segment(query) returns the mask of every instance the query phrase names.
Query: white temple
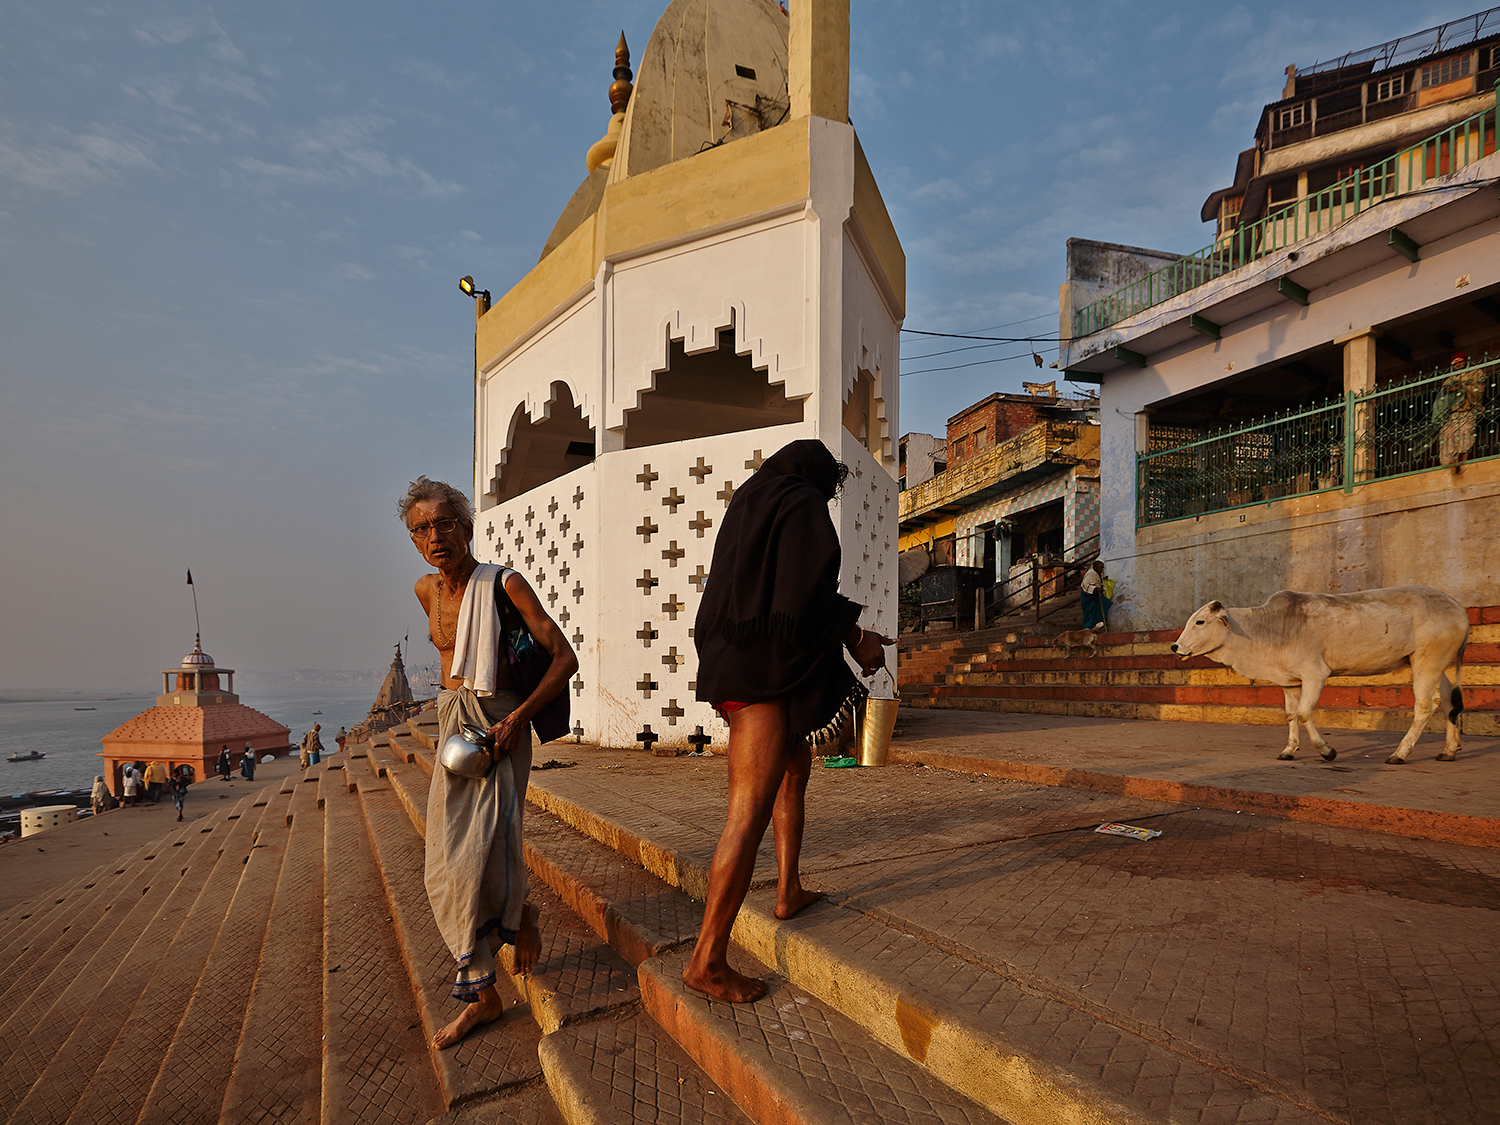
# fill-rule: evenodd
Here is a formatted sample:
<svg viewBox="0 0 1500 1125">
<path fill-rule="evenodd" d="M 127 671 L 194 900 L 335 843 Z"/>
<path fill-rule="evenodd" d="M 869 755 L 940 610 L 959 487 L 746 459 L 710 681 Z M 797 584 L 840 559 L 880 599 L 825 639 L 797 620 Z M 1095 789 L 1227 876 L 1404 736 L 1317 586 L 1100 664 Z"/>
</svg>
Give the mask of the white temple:
<svg viewBox="0 0 1500 1125">
<path fill-rule="evenodd" d="M 842 591 L 867 607 L 860 624 L 893 636 L 896 630 L 898 358 L 905 285 L 904 255 L 848 118 L 848 0 L 797 0 L 790 18 L 774 0 L 673 0 L 646 45 L 634 90 L 623 36 L 618 51 L 609 132 L 588 151 L 588 176 L 565 208 L 537 266 L 497 303 L 476 302 L 475 554 L 514 567 L 527 577 L 577 650 L 581 668 L 571 685 L 575 735 L 608 746 L 632 745 L 646 723 L 668 744 L 683 744 L 698 726 L 722 745 L 728 729 L 694 694 L 696 659 L 691 631 L 721 518 L 734 492 L 768 454 L 797 438 L 820 438 L 852 470 L 842 500 L 831 509 L 843 543 Z"/>
</svg>

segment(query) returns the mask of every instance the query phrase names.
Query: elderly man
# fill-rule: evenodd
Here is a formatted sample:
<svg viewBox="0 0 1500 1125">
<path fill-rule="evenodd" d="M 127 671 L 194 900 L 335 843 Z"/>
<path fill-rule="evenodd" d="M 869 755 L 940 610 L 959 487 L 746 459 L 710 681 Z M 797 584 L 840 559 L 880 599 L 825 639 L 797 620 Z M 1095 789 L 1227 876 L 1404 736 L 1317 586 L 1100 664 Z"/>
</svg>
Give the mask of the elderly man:
<svg viewBox="0 0 1500 1125">
<path fill-rule="evenodd" d="M 768 822 L 773 822 L 779 876 L 775 915 L 787 919 L 822 896 L 801 885 L 799 863 L 812 744 L 835 741 L 846 729 L 864 693 L 844 659 L 844 647 L 867 675 L 883 665 L 883 647 L 894 641 L 857 626 L 862 607 L 837 592 L 841 548 L 826 505 L 837 496 L 847 472 L 820 441 L 802 439 L 774 453 L 734 495 L 715 545 L 711 572 L 695 622 L 694 636 L 700 659 L 696 697 L 713 704 L 730 725 L 727 822 L 711 863 L 707 902 L 698 941 L 683 978 L 689 987 L 726 1002 L 754 1001 L 766 993 L 765 983 L 732 970 L 726 960 L 732 924 L 749 888 L 757 851 Z"/>
<path fill-rule="evenodd" d="M 468 499 L 454 487 L 423 477 L 412 483 L 397 510 L 421 556 L 438 571 L 421 577 L 413 590 L 429 620 L 429 635 L 440 655 L 442 689 L 438 698 L 439 746 L 466 724 L 488 731 L 495 765 L 483 779 L 470 779 L 435 767 L 427 807 L 425 882 L 438 927 L 459 965 L 452 995 L 469 1003 L 465 1012 L 432 1036 L 437 1049 L 456 1044 L 474 1026 L 498 1018 L 505 1010 L 496 988 L 495 949 L 502 944 L 514 945 L 513 973 L 530 972 L 540 953 L 539 911 L 526 900 L 528 874 L 522 853 L 521 828 L 532 753 L 529 725 L 564 689 L 579 664 L 570 646 L 523 576 L 495 564 L 480 564 L 472 553 L 473 515 Z M 506 652 L 535 644 L 551 654 L 550 666 L 524 699 Z"/>
<path fill-rule="evenodd" d="M 304 769 L 309 765 L 320 764 L 321 756 L 323 749 L 319 733 L 321 728 L 320 724 L 315 723 L 313 727 L 304 737 L 301 747 L 306 759 L 303 764 Z"/>
</svg>

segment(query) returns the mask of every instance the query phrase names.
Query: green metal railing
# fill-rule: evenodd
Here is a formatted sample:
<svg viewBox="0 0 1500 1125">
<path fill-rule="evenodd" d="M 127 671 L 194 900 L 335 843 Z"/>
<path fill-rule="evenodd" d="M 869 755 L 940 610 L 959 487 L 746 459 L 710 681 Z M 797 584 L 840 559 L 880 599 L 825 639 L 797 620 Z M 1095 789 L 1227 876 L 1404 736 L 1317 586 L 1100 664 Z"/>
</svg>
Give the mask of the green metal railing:
<svg viewBox="0 0 1500 1125">
<path fill-rule="evenodd" d="M 1214 244 L 1175 261 L 1101 299 L 1075 311 L 1074 338 L 1085 337 L 1302 240 L 1342 224 L 1383 201 L 1404 195 L 1461 169 L 1495 151 L 1497 106 L 1492 106 L 1379 163 L 1356 171 L 1323 190 L 1309 195 L 1220 237 Z M 1496 99 L 1500 105 L 1500 82 L 1496 83 Z"/>
<path fill-rule="evenodd" d="M 1318 404 L 1296 408 L 1254 424 L 1192 437 L 1193 431 L 1178 427 L 1151 430 L 1151 448 L 1137 456 L 1137 527 L 1328 490 L 1351 492 L 1359 484 L 1500 456 L 1500 356 L 1487 356 L 1467 366 L 1445 369 Z"/>
</svg>

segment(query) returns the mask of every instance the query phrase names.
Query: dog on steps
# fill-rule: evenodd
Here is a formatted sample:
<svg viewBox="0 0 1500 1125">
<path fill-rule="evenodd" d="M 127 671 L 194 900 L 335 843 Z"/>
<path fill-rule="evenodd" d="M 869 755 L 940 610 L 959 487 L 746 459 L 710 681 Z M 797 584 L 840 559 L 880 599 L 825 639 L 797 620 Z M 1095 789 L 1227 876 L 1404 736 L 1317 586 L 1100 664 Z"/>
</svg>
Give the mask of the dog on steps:
<svg viewBox="0 0 1500 1125">
<path fill-rule="evenodd" d="M 1074 649 L 1086 650 L 1090 657 L 1097 656 L 1097 635 L 1105 629 L 1102 623 L 1088 629 L 1083 629 L 1060 632 L 1054 639 L 1054 644 L 1063 651 L 1064 658 L 1074 656 Z"/>
</svg>

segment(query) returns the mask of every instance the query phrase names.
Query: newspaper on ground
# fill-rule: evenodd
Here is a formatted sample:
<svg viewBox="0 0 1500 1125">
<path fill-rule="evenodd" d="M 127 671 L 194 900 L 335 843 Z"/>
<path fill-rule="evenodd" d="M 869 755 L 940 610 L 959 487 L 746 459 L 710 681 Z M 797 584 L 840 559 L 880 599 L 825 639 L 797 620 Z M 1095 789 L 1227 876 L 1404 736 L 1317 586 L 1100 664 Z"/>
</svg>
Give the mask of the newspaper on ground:
<svg viewBox="0 0 1500 1125">
<path fill-rule="evenodd" d="M 1094 832 L 1127 837 L 1142 841 L 1147 841 L 1161 835 L 1161 831 L 1118 823 L 1106 823 L 1097 827 Z"/>
</svg>

